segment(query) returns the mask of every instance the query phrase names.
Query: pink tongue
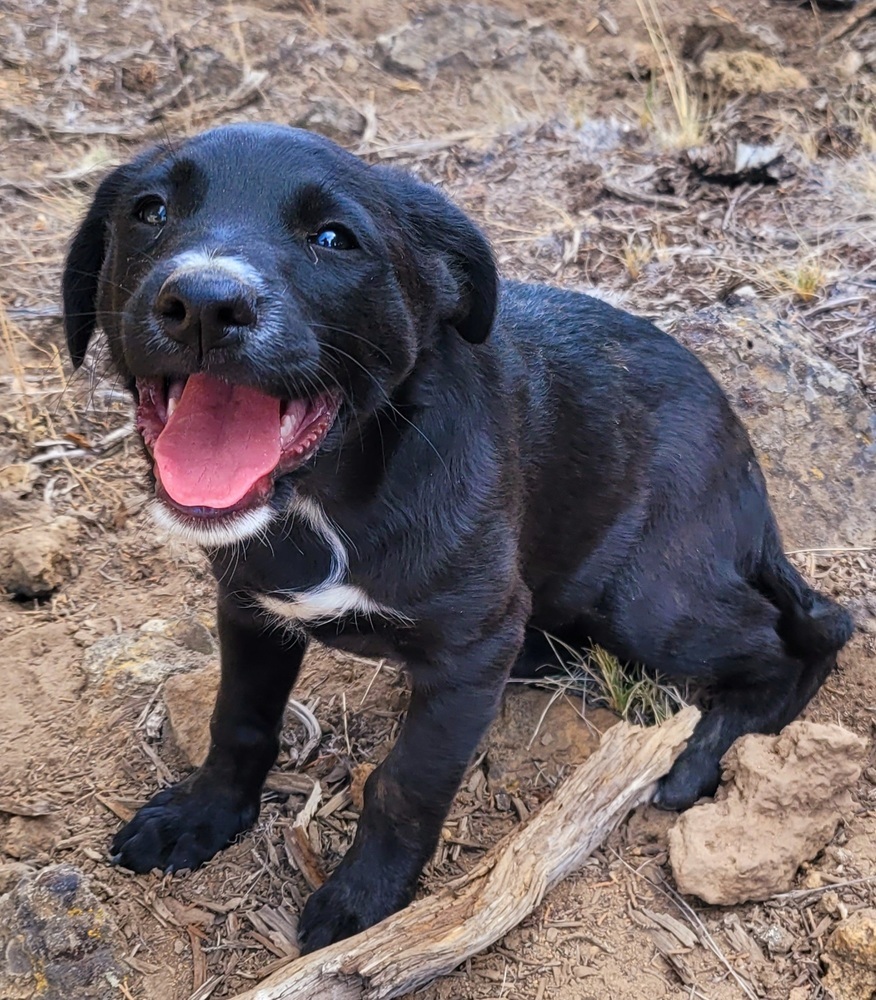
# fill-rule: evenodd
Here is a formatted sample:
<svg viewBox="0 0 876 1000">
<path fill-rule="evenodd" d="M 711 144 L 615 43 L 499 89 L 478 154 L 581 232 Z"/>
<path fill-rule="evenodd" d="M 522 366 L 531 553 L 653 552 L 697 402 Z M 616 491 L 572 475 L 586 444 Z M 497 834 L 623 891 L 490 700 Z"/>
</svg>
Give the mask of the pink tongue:
<svg viewBox="0 0 876 1000">
<path fill-rule="evenodd" d="M 157 440 L 154 449 L 154 458 L 162 485 L 172 499 L 179 505 L 227 508 L 241 500 L 260 478 L 272 471 L 280 460 L 280 401 L 249 387 L 230 384 L 206 375 L 193 375 L 188 378 L 177 406 Z"/>
</svg>

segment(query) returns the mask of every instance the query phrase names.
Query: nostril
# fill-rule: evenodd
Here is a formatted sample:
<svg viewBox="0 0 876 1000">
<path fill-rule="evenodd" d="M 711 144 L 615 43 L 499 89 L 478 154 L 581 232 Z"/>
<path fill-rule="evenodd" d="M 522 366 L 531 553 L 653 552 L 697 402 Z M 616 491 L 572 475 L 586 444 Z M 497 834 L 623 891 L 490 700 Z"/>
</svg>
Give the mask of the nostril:
<svg viewBox="0 0 876 1000">
<path fill-rule="evenodd" d="M 244 298 L 239 298 L 230 301 L 219 303 L 216 312 L 216 318 L 219 324 L 224 327 L 236 326 L 243 327 L 255 325 L 257 317 L 253 305 Z"/>
<path fill-rule="evenodd" d="M 165 319 L 180 323 L 186 320 L 188 310 L 185 302 L 177 296 L 171 295 L 161 296 L 161 298 L 157 304 L 159 314 Z"/>
</svg>

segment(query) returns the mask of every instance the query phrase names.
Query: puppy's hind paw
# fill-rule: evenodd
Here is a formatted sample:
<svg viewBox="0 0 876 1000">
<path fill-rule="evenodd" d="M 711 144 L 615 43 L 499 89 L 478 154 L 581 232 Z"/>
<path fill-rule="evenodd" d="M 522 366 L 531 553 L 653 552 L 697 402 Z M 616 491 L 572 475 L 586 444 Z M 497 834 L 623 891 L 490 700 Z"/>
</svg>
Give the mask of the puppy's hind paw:
<svg viewBox="0 0 876 1000">
<path fill-rule="evenodd" d="M 678 758 L 669 773 L 660 780 L 652 803 L 659 808 L 671 811 L 685 811 L 702 797 L 714 794 L 719 782 L 719 765 L 701 753 L 688 755 L 686 750 Z"/>
<path fill-rule="evenodd" d="M 132 820 L 116 834 L 111 844 L 110 857 L 112 862 L 138 873 L 148 872 L 156 868 L 166 872 L 197 868 L 230 843 L 237 834 L 252 825 L 258 815 L 259 801 L 241 803 L 207 782 L 188 779 L 160 792 L 141 808 Z"/>
</svg>

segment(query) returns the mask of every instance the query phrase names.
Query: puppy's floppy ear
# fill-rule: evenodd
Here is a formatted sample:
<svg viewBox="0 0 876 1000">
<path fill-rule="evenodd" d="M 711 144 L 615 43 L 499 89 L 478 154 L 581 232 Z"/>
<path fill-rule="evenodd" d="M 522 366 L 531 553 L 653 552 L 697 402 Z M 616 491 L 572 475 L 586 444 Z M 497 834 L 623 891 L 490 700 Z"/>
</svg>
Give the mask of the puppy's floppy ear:
<svg viewBox="0 0 876 1000">
<path fill-rule="evenodd" d="M 130 175 L 131 165 L 124 165 L 111 172 L 99 185 L 89 209 L 73 239 L 66 259 L 62 283 L 64 318 L 67 344 L 74 368 L 78 369 L 84 360 L 89 342 L 96 326 L 96 301 L 100 274 L 107 249 L 107 227 L 111 210 L 118 191 Z"/>
<path fill-rule="evenodd" d="M 486 238 L 469 218 L 436 188 L 418 181 L 409 175 L 391 168 L 375 167 L 383 176 L 400 205 L 401 222 L 411 227 L 417 246 L 427 257 L 426 263 L 430 277 L 440 284 L 439 291 L 446 314 L 444 318 L 466 340 L 472 343 L 481 343 L 487 338 L 493 323 L 498 298 L 498 275 L 492 251 Z"/>
</svg>

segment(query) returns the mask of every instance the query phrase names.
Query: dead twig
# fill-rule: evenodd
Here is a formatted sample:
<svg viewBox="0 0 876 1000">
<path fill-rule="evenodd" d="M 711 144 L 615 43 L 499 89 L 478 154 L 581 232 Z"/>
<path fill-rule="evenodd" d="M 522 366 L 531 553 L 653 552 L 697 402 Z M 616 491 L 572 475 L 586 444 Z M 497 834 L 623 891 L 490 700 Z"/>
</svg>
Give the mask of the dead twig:
<svg viewBox="0 0 876 1000">
<path fill-rule="evenodd" d="M 604 190 L 609 194 L 627 201 L 644 203 L 677 211 L 688 209 L 690 204 L 680 198 L 627 187 L 614 181 L 603 180 L 602 185 Z"/>
<path fill-rule="evenodd" d="M 846 19 L 826 34 L 818 43 L 819 47 L 829 44 L 841 38 L 852 30 L 865 20 L 876 12 L 876 0 L 868 0 L 848 15 Z"/>
<path fill-rule="evenodd" d="M 303 766 L 318 746 L 322 736 L 321 726 L 312 711 L 300 702 L 290 698 L 286 708 L 304 725 L 307 734 L 307 738 L 296 763 L 299 767 Z"/>
</svg>

